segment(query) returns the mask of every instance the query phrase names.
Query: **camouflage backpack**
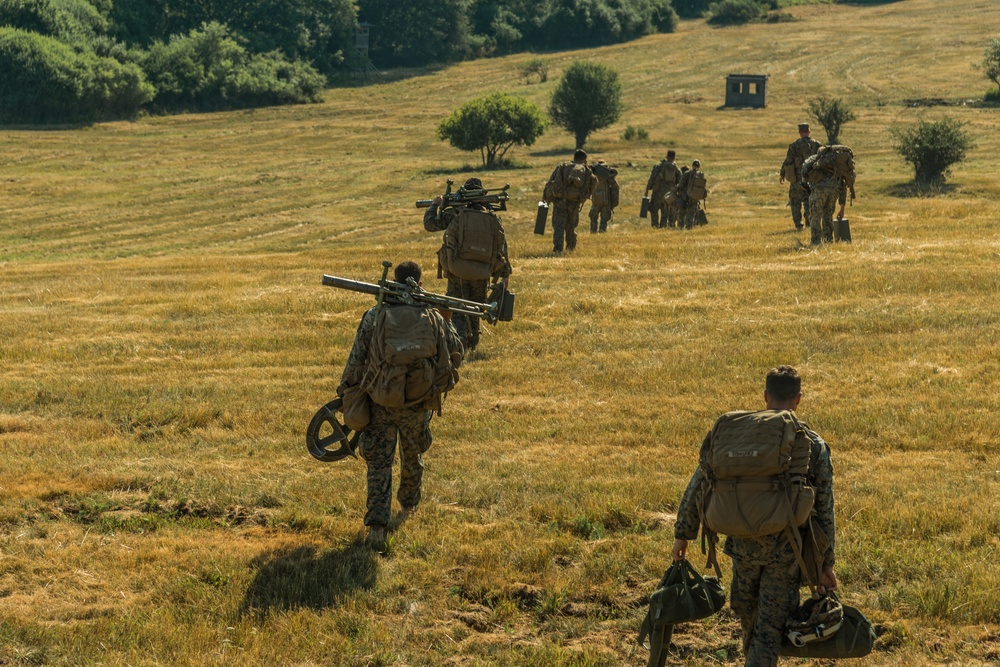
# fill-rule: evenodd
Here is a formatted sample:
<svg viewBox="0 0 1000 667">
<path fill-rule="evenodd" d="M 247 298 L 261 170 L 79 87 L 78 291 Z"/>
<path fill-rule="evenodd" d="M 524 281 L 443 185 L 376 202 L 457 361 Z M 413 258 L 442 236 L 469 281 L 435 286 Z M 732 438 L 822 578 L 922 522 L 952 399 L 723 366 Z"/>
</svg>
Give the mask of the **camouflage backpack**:
<svg viewBox="0 0 1000 667">
<path fill-rule="evenodd" d="M 850 185 L 854 184 L 855 175 L 854 156 L 852 149 L 843 145 L 831 145 L 820 148 L 814 167 L 815 170 L 831 173 L 837 178 L 842 178 Z"/>
<path fill-rule="evenodd" d="M 689 199 L 694 200 L 704 200 L 707 196 L 707 189 L 706 185 L 707 181 L 705 174 L 700 171 L 696 171 L 690 177 L 686 185 L 686 194 Z"/>
<path fill-rule="evenodd" d="M 700 454 L 700 465 L 705 479 L 700 512 L 703 534 L 710 543 L 709 560 L 714 561 L 714 543 L 718 533 L 738 538 L 756 538 L 787 531 L 801 563 L 802 543 L 797 531 L 791 529 L 800 527 L 808 521 L 815 501 L 815 489 L 808 485 L 807 476 L 810 464 L 812 443 L 801 424 L 791 411 L 764 410 L 753 412 L 731 411 L 718 419 Z"/>
<path fill-rule="evenodd" d="M 675 187 L 678 181 L 677 170 L 674 164 L 665 160 L 660 163 L 659 168 L 658 180 L 664 188 L 671 189 Z"/>
<path fill-rule="evenodd" d="M 372 337 L 369 347 L 367 366 L 361 384 L 374 403 L 387 408 L 402 408 L 422 405 L 428 409 L 440 409 L 443 394 L 453 388 L 457 381 L 457 373 L 452 367 L 441 318 L 433 309 L 421 306 L 399 305 L 384 305 L 378 309 Z"/>
<path fill-rule="evenodd" d="M 593 176 L 587 165 L 581 163 L 570 162 L 560 165 L 552 186 L 552 191 L 556 199 L 563 199 L 570 202 L 583 202 L 590 194 L 590 186 Z"/>
<path fill-rule="evenodd" d="M 498 217 L 493 213 L 465 207 L 459 210 L 457 215 L 445 231 L 443 245 L 439 252 L 439 262 L 442 268 L 451 275 L 462 280 L 477 281 L 487 280 L 492 276 L 498 275 L 503 268 L 506 251 L 505 233 Z"/>
</svg>

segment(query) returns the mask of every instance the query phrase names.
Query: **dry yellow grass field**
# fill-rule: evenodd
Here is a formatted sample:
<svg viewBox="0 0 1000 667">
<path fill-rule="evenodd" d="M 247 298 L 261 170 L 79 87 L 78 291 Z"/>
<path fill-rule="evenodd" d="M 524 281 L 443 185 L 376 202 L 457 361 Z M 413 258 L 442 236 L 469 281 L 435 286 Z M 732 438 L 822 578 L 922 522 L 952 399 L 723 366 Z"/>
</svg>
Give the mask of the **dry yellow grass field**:
<svg viewBox="0 0 1000 667">
<path fill-rule="evenodd" d="M 646 597 L 668 563 L 673 514 L 711 420 L 726 409 L 759 407 L 766 369 L 790 362 L 805 376 L 801 415 L 832 444 L 837 477 L 838 567 L 844 598 L 866 610 L 882 632 L 876 654 L 854 663 L 866 667 L 997 664 L 1000 659 L 1000 461 L 996 448 L 1000 407 L 998 110 L 971 106 L 911 108 L 908 98 L 974 99 L 992 85 L 971 67 L 1000 23 L 996 0 L 904 0 L 877 6 L 794 6 L 795 22 L 721 29 L 687 21 L 678 32 L 597 50 L 551 54 L 550 82 L 527 86 L 515 72 L 531 55 L 459 64 L 364 87 L 330 90 L 324 104 L 221 114 L 149 118 L 76 129 L 0 130 L 0 663 L 16 665 L 641 665 L 647 654 L 634 641 Z M 588 151 L 620 166 L 624 200 L 607 235 L 582 235 L 576 254 L 552 258 L 550 239 L 532 235 L 535 202 L 554 164 L 572 153 L 572 136 L 552 128 L 535 146 L 513 153 L 521 168 L 480 174 L 490 187 L 511 182 L 512 206 L 506 217 L 518 303 L 515 322 L 490 329 L 434 427 L 420 510 L 394 531 L 384 556 L 363 547 L 364 467 L 355 461 L 324 465 L 308 457 L 302 437 L 311 413 L 331 398 L 359 318 L 371 298 L 321 287 L 321 273 L 374 281 L 384 260 L 418 259 L 431 273 L 424 286 L 444 291 L 431 270 L 440 235 L 425 233 L 412 201 L 439 193 L 446 177 L 464 178 L 477 159 L 435 140 L 436 123 L 469 97 L 495 87 L 546 105 L 562 67 L 582 57 L 619 69 L 629 107 L 620 124 L 591 136 Z M 822 93 L 844 97 L 858 113 L 840 137 L 857 151 L 859 198 L 849 210 L 855 242 L 812 250 L 792 228 L 777 171 L 808 101 Z M 649 168 L 672 145 L 684 164 L 699 156 L 710 179 L 709 226 L 688 232 L 653 230 L 636 215 Z M 978 144 L 939 194 L 913 196 L 910 170 L 891 149 L 890 128 L 946 114 L 967 123 Z M 677 629 L 672 665 L 738 664 L 738 625 L 728 610 L 715 619 Z M 759 110 L 721 110 L 725 73 L 769 73 L 769 106 Z M 622 141 L 626 124 L 649 129 L 649 143 Z"/>
</svg>

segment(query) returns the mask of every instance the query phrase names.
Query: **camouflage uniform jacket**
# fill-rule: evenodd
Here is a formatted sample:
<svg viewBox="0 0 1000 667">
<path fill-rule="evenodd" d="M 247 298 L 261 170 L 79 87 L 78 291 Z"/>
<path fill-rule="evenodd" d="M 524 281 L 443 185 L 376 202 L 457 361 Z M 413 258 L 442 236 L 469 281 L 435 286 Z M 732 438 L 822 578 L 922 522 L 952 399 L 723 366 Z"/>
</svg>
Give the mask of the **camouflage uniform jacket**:
<svg viewBox="0 0 1000 667">
<path fill-rule="evenodd" d="M 364 313 L 358 328 L 341 380 L 341 386 L 352 386 L 360 384 L 366 370 L 370 345 L 373 338 L 378 308 L 374 307 Z M 446 321 L 436 310 L 432 308 L 433 316 L 440 318 L 451 360 L 452 367 L 456 369 L 460 367 L 464 354 L 463 346 L 451 322 Z M 391 304 L 383 307 L 393 307 Z"/>
<path fill-rule="evenodd" d="M 647 182 L 646 191 L 653 191 L 654 197 L 658 196 L 662 197 L 674 186 L 680 182 L 682 175 L 680 170 L 675 163 L 667 160 L 663 160 L 654 167 Z M 673 174 L 672 186 L 667 184 L 671 181 L 665 174 Z M 657 190 L 662 191 L 657 194 Z"/>
<path fill-rule="evenodd" d="M 456 218 L 460 209 L 455 207 L 447 207 L 438 214 L 438 204 L 433 204 L 425 211 L 423 223 L 425 230 L 429 232 L 445 231 Z M 494 258 L 492 274 L 494 278 L 509 277 L 512 271 L 509 261 L 508 249 L 504 232 L 504 238 L 500 255 Z M 482 211 L 488 211 L 485 207 L 470 204 L 469 208 Z M 497 220 L 502 231 L 502 221 L 495 213 L 491 213 Z"/>
<path fill-rule="evenodd" d="M 578 208 L 582 207 L 583 203 L 592 196 L 597 186 L 597 178 L 590 167 L 585 165 L 586 182 L 582 184 L 582 188 L 579 194 L 579 199 L 568 198 L 566 191 L 566 174 L 571 171 L 576 163 L 572 162 L 564 162 L 557 166 L 552 173 L 544 189 L 543 198 L 548 202 L 563 201 L 576 204 Z"/>
<path fill-rule="evenodd" d="M 802 176 L 802 168 L 806 160 L 817 153 L 821 145 L 819 142 L 809 137 L 801 137 L 789 145 L 785 159 L 782 165 L 782 169 L 789 164 L 795 166 L 795 180 L 799 180 Z"/>
<path fill-rule="evenodd" d="M 836 532 L 834 512 L 833 471 L 829 447 L 821 437 L 806 426 L 806 434 L 812 442 L 808 481 L 814 488 L 816 493 L 812 517 L 816 524 L 827 536 L 829 545 L 824 554 L 823 567 L 833 567 L 835 560 L 834 552 Z M 693 475 L 684 493 L 678 509 L 674 532 L 676 539 L 693 540 L 697 537 L 700 527 L 699 508 L 703 491 L 704 476 L 700 465 Z M 782 533 L 756 538 L 726 538 L 724 554 L 746 561 L 764 561 L 779 550 L 792 551 L 786 536 Z M 710 433 L 702 444 L 703 449 L 709 445 Z"/>
</svg>

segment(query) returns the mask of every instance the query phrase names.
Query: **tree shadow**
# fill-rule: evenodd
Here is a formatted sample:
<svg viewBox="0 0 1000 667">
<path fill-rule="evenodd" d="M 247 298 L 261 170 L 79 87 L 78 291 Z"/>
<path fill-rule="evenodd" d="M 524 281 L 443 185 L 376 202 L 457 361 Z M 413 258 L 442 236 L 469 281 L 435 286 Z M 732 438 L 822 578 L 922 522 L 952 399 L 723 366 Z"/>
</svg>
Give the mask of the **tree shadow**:
<svg viewBox="0 0 1000 667">
<path fill-rule="evenodd" d="M 533 168 L 529 164 L 516 161 L 508 161 L 503 163 L 495 163 L 492 165 L 475 165 L 465 164 L 459 169 L 448 167 L 431 168 L 423 171 L 428 175 L 453 175 L 465 173 L 486 173 L 528 169 Z"/>
<path fill-rule="evenodd" d="M 272 610 L 287 611 L 302 608 L 320 610 L 334 606 L 353 590 L 371 590 L 375 587 L 378 571 L 378 554 L 367 546 L 361 536 L 340 549 L 321 552 L 313 546 L 281 549 L 261 554 L 249 564 L 257 571 L 247 590 L 239 611 L 240 615 L 263 615 Z"/>
<path fill-rule="evenodd" d="M 955 186 L 947 183 L 939 184 L 922 184 L 915 181 L 896 184 L 885 187 L 882 191 L 888 196 L 898 198 L 913 198 L 934 197 L 948 195 L 956 190 Z"/>
<path fill-rule="evenodd" d="M 359 88 L 374 85 L 387 84 L 425 76 L 439 72 L 453 65 L 455 63 L 440 63 L 414 68 L 390 68 L 379 70 L 378 74 L 370 74 L 366 77 L 353 72 L 344 72 L 329 78 L 328 88 Z"/>
</svg>

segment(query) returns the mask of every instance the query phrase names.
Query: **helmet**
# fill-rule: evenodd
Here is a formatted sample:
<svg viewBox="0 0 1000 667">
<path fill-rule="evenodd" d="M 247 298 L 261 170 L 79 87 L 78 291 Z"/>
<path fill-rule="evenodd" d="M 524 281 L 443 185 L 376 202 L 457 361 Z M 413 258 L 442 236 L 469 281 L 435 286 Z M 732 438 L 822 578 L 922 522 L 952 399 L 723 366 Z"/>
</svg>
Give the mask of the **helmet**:
<svg viewBox="0 0 1000 667">
<path fill-rule="evenodd" d="M 786 635 L 792 646 L 801 647 L 810 642 L 822 641 L 830 638 L 842 627 L 844 619 L 844 608 L 833 593 L 817 598 L 811 598 L 801 605 L 787 622 Z"/>
</svg>

